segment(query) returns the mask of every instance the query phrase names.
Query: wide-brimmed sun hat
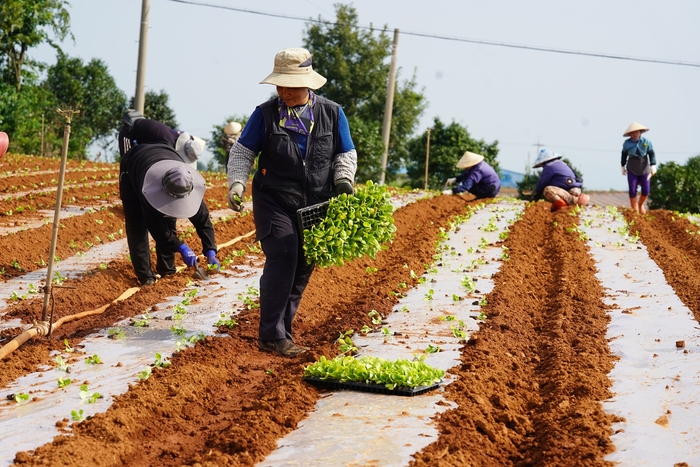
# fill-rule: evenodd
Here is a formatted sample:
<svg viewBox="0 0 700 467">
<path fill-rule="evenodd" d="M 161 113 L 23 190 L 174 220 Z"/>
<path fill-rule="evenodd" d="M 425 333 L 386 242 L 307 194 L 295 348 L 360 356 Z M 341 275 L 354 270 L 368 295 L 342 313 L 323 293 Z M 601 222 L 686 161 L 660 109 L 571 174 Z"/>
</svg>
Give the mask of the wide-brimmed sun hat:
<svg viewBox="0 0 700 467">
<path fill-rule="evenodd" d="M 546 149 L 542 149 L 539 154 L 532 167 L 537 168 L 541 167 L 548 162 L 558 159 L 561 159 L 563 156 L 557 153 L 550 151 Z"/>
<path fill-rule="evenodd" d="M 629 134 L 635 131 L 641 131 L 641 133 L 643 133 L 650 130 L 649 129 L 649 128 L 637 122 L 632 122 L 629 126 L 625 131 L 623 135 L 625 137 L 629 136 Z"/>
<path fill-rule="evenodd" d="M 203 139 L 183 131 L 178 137 L 175 144 L 175 150 L 184 162 L 189 164 L 196 163 L 203 152 L 205 147 L 205 142 Z"/>
<path fill-rule="evenodd" d="M 474 153 L 466 151 L 457 163 L 456 166 L 458 168 L 463 169 L 471 167 L 479 163 L 484 160 L 484 156 Z"/>
<path fill-rule="evenodd" d="M 260 82 L 260 84 L 270 84 L 283 87 L 318 89 L 326 83 L 327 79 L 312 69 L 312 56 L 308 50 L 301 48 L 287 48 L 275 54 L 273 72 Z"/>
<path fill-rule="evenodd" d="M 189 218 L 196 214 L 199 209 L 206 189 L 205 180 L 197 170 L 183 162 L 172 160 L 163 160 L 151 165 L 146 174 L 142 189 L 142 193 L 151 206 L 165 215 L 176 218 Z"/>
</svg>

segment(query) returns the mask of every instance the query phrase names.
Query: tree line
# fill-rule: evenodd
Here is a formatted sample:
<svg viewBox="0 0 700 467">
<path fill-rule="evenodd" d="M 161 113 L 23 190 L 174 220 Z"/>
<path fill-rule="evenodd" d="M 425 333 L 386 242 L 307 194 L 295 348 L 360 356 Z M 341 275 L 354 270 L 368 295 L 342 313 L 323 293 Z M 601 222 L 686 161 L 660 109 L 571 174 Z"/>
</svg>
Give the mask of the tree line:
<svg viewBox="0 0 700 467">
<path fill-rule="evenodd" d="M 70 158 L 87 158 L 91 147 L 98 146 L 105 160 L 117 160 L 114 143 L 123 111 L 134 103 L 116 84 L 106 64 L 97 57 L 86 63 L 80 58 L 67 56 L 59 46 L 62 41 L 73 38 L 70 29 L 70 17 L 65 0 L 3 0 L 0 4 L 0 130 L 10 134 L 13 152 L 50 156 L 60 155 L 65 121 L 55 109 L 80 109 L 79 123 L 72 125 L 69 152 Z M 381 137 L 392 44 L 387 28 L 367 30 L 359 27 L 357 11 L 351 5 L 335 4 L 335 21 L 318 21 L 306 23 L 302 45 L 314 55 L 314 68 L 329 80 L 318 93 L 339 103 L 347 114 L 358 155 L 357 181 L 377 180 L 381 172 L 381 156 L 384 150 Z M 404 79 L 400 68 L 397 74 L 386 173 L 386 183 L 416 188 L 424 187 L 428 134 L 418 128 L 420 118 L 429 104 L 422 90 L 418 88 L 415 72 Z M 428 188 L 441 189 L 446 179 L 458 174 L 455 164 L 466 150 L 481 154 L 499 172 L 498 141 L 488 142 L 474 138 L 465 126 L 435 117 L 429 135 Z M 694 170 L 698 160 L 690 159 L 687 166 L 660 163 L 658 174 L 652 180 L 652 207 L 685 210 L 697 209 L 700 193 L 700 178 Z M 170 107 L 166 90 L 146 92 L 144 114 L 173 128 L 178 127 L 175 111 Z M 224 170 L 223 128 L 231 119 L 245 124 L 248 115 L 233 114 L 214 124 L 207 144 L 214 157 L 207 170 Z M 41 44 L 49 44 L 56 52 L 56 64 L 50 65 L 33 60 L 30 51 Z M 537 181 L 537 172 L 532 172 L 518 187 L 522 198 Z M 683 187 L 683 197 L 676 196 L 679 182 Z"/>
</svg>

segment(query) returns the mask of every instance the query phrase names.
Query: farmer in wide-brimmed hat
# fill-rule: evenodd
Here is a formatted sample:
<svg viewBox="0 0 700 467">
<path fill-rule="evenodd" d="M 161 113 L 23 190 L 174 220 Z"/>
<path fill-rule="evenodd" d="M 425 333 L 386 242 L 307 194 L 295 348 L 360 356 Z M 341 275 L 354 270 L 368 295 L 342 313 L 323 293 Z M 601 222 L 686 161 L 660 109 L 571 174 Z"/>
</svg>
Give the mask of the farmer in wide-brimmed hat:
<svg viewBox="0 0 700 467">
<path fill-rule="evenodd" d="M 256 239 L 260 241 L 266 258 L 260 285 L 260 321 L 258 345 L 261 350 L 292 358 L 306 351 L 292 341 L 292 322 L 314 266 L 307 264 L 303 248 L 303 238 L 297 223 L 296 210 L 326 201 L 335 195 L 354 193 L 353 182 L 357 164 L 357 157 L 346 116 L 338 104 L 312 92 L 327 83 L 325 78 L 313 70 L 311 53 L 302 48 L 287 48 L 275 54 L 273 71 L 260 84 L 274 84 L 279 95 L 256 107 L 238 140 L 231 149 L 228 163 L 229 207 L 239 212 L 242 208 L 242 199 L 254 161 L 259 153 L 257 169 L 251 182 Z"/>
<path fill-rule="evenodd" d="M 532 168 L 543 168 L 535 188 L 535 198 L 542 197 L 552 203 L 551 211 L 554 212 L 564 207 L 576 204 L 583 206 L 587 205 L 589 201 L 589 196 L 581 192 L 583 182 L 567 164 L 561 160 L 562 155 L 542 148 Z"/>
<path fill-rule="evenodd" d="M 650 129 L 645 126 L 636 122 L 632 122 L 622 135 L 629 138 L 623 142 L 621 162 L 622 175 L 627 176 L 629 192 L 630 204 L 632 209 L 642 214 L 647 213 L 644 204 L 650 192 L 650 178 L 657 172 L 655 153 L 651 141 L 641 136 L 644 133 Z M 641 189 L 641 193 L 638 200 L 637 193 L 638 185 Z"/>
<path fill-rule="evenodd" d="M 457 177 L 448 179 L 445 185 L 450 186 L 454 185 L 451 191 L 454 195 L 466 192 L 473 194 L 478 199 L 496 197 L 500 189 L 500 179 L 497 173 L 489 164 L 484 161 L 484 156 L 468 151 L 466 151 L 457 163 L 456 167 L 463 170 Z"/>
<path fill-rule="evenodd" d="M 203 197 L 206 186 L 203 178 L 196 169 L 196 161 L 203 149 L 204 141 L 185 132 L 177 132 L 160 122 L 145 118 L 136 111 L 128 110 L 123 117 L 123 123 L 119 136 L 119 146 L 121 158 L 119 184 L 125 217 L 127 240 L 132 264 L 136 275 L 142 285 L 152 285 L 158 276 L 152 269 L 149 239 L 149 232 L 156 243 L 156 272 L 162 277 L 176 272 L 174 260 L 176 251 L 180 253 L 185 264 L 190 267 L 196 265 L 197 255 L 177 237 L 176 222 L 177 218 L 188 218 L 195 228 L 202 242 L 204 254 L 210 265 L 219 266 L 214 232 L 209 213 Z"/>
</svg>

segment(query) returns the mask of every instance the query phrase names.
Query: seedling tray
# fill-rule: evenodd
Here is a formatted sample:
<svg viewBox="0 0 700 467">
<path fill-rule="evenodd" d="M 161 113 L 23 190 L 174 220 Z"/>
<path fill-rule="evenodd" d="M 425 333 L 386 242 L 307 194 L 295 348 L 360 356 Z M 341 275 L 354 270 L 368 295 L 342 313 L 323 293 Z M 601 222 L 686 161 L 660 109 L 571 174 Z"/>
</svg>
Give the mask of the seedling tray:
<svg viewBox="0 0 700 467">
<path fill-rule="evenodd" d="M 351 390 L 381 394 L 405 396 L 413 396 L 420 395 L 437 388 L 440 386 L 440 381 L 429 386 L 420 386 L 415 388 L 397 387 L 393 390 L 387 389 L 385 385 L 357 382 L 340 382 L 339 380 L 327 379 L 323 379 L 313 376 L 304 376 L 303 380 L 321 389 L 338 390 Z"/>
<path fill-rule="evenodd" d="M 297 218 L 300 231 L 302 232 L 311 228 L 319 224 L 326 215 L 330 201 L 327 201 L 322 203 L 317 204 L 303 208 L 297 210 Z"/>
</svg>

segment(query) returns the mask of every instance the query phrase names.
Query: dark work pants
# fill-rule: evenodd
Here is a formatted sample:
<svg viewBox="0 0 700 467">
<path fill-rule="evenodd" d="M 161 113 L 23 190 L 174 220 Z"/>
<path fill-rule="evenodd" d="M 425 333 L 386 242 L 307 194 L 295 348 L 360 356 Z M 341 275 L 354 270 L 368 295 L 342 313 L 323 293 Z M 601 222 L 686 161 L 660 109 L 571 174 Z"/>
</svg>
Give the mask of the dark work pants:
<svg viewBox="0 0 700 467">
<path fill-rule="evenodd" d="M 254 212 L 259 239 L 266 258 L 260 282 L 260 315 L 259 340 L 266 340 L 292 339 L 292 323 L 305 289 L 310 279 L 314 266 L 306 264 L 306 259 L 303 252 L 303 243 L 298 231 L 296 217 L 292 217 L 277 207 L 271 198 L 265 194 L 259 194 L 254 192 Z"/>
<path fill-rule="evenodd" d="M 136 201 L 122 201 L 125 215 L 125 219 L 127 239 L 132 265 L 139 281 L 143 284 L 146 280 L 150 278 L 155 280 L 155 274 L 152 269 L 148 230 L 143 211 L 140 202 Z M 164 251 L 156 245 L 157 260 L 156 267 L 157 272 L 162 276 L 169 274 L 174 274 L 176 270 L 174 263 L 174 253 L 168 251 Z M 175 228 L 176 218 L 168 219 L 173 231 Z"/>
</svg>

